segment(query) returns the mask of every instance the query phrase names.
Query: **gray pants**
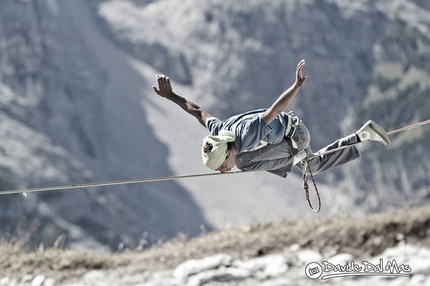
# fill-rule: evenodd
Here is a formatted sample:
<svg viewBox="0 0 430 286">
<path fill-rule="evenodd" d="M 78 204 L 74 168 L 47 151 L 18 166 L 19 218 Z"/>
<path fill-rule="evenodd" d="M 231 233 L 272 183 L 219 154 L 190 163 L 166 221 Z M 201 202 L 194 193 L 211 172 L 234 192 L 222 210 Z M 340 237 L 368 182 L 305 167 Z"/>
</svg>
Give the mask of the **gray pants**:
<svg viewBox="0 0 430 286">
<path fill-rule="evenodd" d="M 264 170 L 274 174 L 285 178 L 291 171 L 294 159 L 291 150 L 285 138 L 278 144 L 268 145 L 255 151 L 241 153 L 236 156 L 236 166 L 240 169 L 250 171 Z M 355 146 L 323 155 L 312 158 L 309 162 L 311 169 L 314 174 L 326 171 L 356 159 L 360 157 L 359 152 Z M 308 148 L 309 154 L 313 154 L 309 147 L 310 137 L 309 131 L 301 121 L 300 122 L 292 139 L 296 142 L 299 152 Z M 319 151 L 321 152 L 352 144 L 357 143 L 357 138 L 355 134 L 351 134 L 332 143 Z M 295 166 L 303 171 L 300 163 Z"/>
</svg>

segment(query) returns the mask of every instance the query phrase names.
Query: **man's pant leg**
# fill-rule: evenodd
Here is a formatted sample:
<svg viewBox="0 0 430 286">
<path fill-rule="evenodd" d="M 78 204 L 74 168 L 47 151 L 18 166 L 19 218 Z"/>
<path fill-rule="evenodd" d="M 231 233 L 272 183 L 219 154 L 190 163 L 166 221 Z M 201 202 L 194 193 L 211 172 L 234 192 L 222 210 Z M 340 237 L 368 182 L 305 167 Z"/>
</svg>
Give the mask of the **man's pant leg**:
<svg viewBox="0 0 430 286">
<path fill-rule="evenodd" d="M 284 139 L 278 144 L 270 144 L 258 150 L 249 152 L 245 152 L 240 154 L 236 156 L 235 162 L 237 167 L 242 170 L 250 171 L 254 171 L 263 170 L 285 178 L 292 168 L 293 164 L 293 157 L 289 148 L 288 142 Z"/>
<path fill-rule="evenodd" d="M 320 173 L 331 169 L 356 159 L 360 157 L 360 154 L 358 150 L 355 146 L 350 146 L 352 147 L 343 149 L 319 156 L 317 156 L 309 160 L 310 168 L 314 174 Z M 318 151 L 318 153 L 321 153 L 344 146 L 358 143 L 356 134 L 352 134 L 348 136 L 338 140 Z M 303 171 L 303 168 L 299 162 L 296 166 Z"/>
</svg>

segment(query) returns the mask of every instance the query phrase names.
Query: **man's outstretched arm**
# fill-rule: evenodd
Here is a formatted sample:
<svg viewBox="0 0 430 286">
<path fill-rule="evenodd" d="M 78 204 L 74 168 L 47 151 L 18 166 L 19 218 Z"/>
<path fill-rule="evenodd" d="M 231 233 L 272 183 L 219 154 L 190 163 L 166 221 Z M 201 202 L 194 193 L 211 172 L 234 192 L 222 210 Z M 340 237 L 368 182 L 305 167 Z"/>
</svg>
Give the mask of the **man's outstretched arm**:
<svg viewBox="0 0 430 286">
<path fill-rule="evenodd" d="M 307 76 L 302 76 L 302 70 L 305 64 L 305 60 L 301 60 L 297 66 L 296 73 L 296 79 L 294 84 L 279 96 L 279 98 L 273 103 L 271 107 L 264 112 L 263 117 L 266 124 L 270 124 L 276 117 L 278 115 L 286 109 L 292 101 L 295 96 L 300 88 L 305 83 Z"/>
<path fill-rule="evenodd" d="M 158 88 L 153 86 L 154 91 L 160 96 L 165 98 L 175 103 L 188 113 L 193 116 L 205 127 L 205 122 L 207 118 L 212 117 L 209 113 L 202 109 L 196 104 L 185 98 L 178 95 L 173 92 L 171 84 L 169 78 L 163 75 L 155 75 L 158 83 Z"/>
</svg>

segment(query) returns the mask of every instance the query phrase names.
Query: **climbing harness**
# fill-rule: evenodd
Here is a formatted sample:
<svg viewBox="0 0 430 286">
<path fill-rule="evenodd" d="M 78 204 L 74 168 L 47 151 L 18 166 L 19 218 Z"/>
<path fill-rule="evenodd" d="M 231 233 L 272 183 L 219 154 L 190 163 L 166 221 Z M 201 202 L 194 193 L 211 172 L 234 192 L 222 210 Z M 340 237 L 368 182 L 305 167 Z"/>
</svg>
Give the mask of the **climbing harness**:
<svg viewBox="0 0 430 286">
<path fill-rule="evenodd" d="M 287 141 L 289 145 L 290 149 L 294 153 L 293 156 L 295 156 L 296 155 L 298 151 L 296 142 L 292 139 L 295 133 L 297 127 L 301 121 L 295 114 L 293 111 L 291 111 L 287 113 L 284 113 L 286 120 L 286 129 L 284 135 L 285 138 L 288 138 Z M 259 144 L 251 149 L 248 149 L 242 152 L 248 152 L 255 151 L 264 147 L 268 145 L 268 142 L 262 140 L 258 143 Z"/>
<path fill-rule="evenodd" d="M 253 171 L 233 171 L 235 172 L 219 173 L 209 173 L 186 175 L 163 177 L 128 180 L 104 182 L 90 183 L 72 185 L 68 185 L 48 187 L 21 189 L 10 190 L 0 191 L 0 195 L 13 194 L 23 194 L 46 191 L 55 191 L 71 189 L 85 188 L 96 187 L 131 184 L 153 182 L 166 181 L 189 178 L 203 177 L 225 175 L 231 175 L 243 173 L 249 173 Z M 315 157 L 348 148 L 356 144 L 351 144 L 353 145 L 344 146 L 313 155 L 310 155 L 305 158 L 307 166 L 310 172 L 315 188 L 317 187 L 314 180 L 309 165 L 309 160 Z M 390 135 L 428 124 L 430 123 L 430 119 L 428 120 L 412 124 L 386 133 Z M 319 202 L 319 206 L 317 210 L 318 212 L 321 208 L 320 196 L 316 188 L 317 195 Z M 309 199 L 309 193 L 310 192 L 306 191 L 306 197 L 312 209 L 315 211 L 312 206 Z M 307 185 L 307 177 L 306 179 L 306 184 L 304 181 L 304 186 Z"/>
</svg>

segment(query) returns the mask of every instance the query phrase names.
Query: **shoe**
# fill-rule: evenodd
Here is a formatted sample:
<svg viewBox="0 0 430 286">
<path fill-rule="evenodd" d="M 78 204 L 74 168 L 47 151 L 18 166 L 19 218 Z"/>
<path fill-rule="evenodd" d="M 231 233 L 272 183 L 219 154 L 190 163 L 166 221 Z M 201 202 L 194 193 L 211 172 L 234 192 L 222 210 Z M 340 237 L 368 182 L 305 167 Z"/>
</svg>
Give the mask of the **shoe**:
<svg viewBox="0 0 430 286">
<path fill-rule="evenodd" d="M 377 141 L 382 143 L 385 145 L 387 145 L 391 143 L 389 137 L 384 129 L 371 120 L 369 120 L 366 124 L 361 127 L 356 133 L 357 136 L 361 142 L 366 141 Z"/>
</svg>

